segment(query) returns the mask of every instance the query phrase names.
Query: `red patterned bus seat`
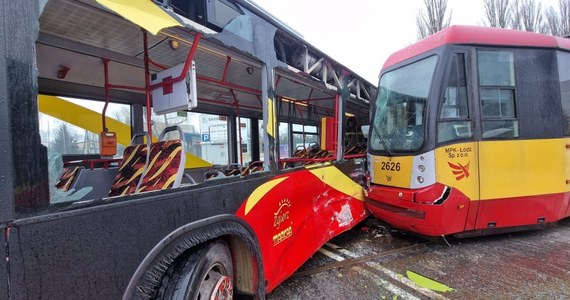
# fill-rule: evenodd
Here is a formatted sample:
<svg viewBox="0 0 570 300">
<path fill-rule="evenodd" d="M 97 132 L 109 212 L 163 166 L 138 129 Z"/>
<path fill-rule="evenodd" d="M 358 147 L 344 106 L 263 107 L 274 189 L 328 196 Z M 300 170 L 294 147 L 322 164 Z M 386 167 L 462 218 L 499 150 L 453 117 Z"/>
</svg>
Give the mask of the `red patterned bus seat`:
<svg viewBox="0 0 570 300">
<path fill-rule="evenodd" d="M 255 162 L 251 162 L 241 173 L 241 176 L 245 176 L 252 173 L 263 171 L 264 169 L 263 161 L 253 161 Z"/>
<path fill-rule="evenodd" d="M 183 174 L 182 153 L 182 144 L 181 140 L 170 140 L 154 143 L 151 145 L 150 160 L 148 168 L 143 177 L 138 192 L 158 190 L 170 188 L 179 186 Z M 182 166 L 182 173 L 180 170 Z"/>
<path fill-rule="evenodd" d="M 149 156 L 148 150 L 149 146 L 148 144 L 137 144 L 126 147 L 123 153 L 123 159 L 120 167 L 109 193 L 109 196 L 121 196 L 131 194 L 136 192 L 148 164 Z M 137 134 L 133 137 L 133 141 L 138 136 L 144 135 L 142 134 Z M 144 133 L 147 137 L 147 142 L 149 139 L 148 134 Z"/>
<path fill-rule="evenodd" d="M 137 192 L 141 192 L 159 190 L 179 187 L 184 174 L 185 158 L 184 144 L 182 139 L 174 139 L 152 143 L 149 158 L 149 163 L 146 171 L 144 174 Z M 166 128 L 160 136 L 158 140 L 162 140 L 167 132 L 177 130 L 183 139 L 183 134 L 180 128 L 176 126 L 172 126 Z"/>
<path fill-rule="evenodd" d="M 55 185 L 57 189 L 61 189 L 64 191 L 68 191 L 72 184 L 75 179 L 79 173 L 79 170 L 82 168 L 79 166 L 73 166 L 69 167 L 65 167 L 61 176 L 60 177 L 59 181 Z"/>
</svg>

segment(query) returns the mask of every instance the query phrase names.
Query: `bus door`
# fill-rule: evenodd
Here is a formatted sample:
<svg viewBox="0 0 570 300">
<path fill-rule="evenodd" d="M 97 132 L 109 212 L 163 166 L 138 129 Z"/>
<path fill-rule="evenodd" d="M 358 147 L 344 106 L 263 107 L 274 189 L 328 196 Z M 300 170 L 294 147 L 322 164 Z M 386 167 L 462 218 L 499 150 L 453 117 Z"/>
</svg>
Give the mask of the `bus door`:
<svg viewBox="0 0 570 300">
<path fill-rule="evenodd" d="M 448 208 L 453 210 L 452 214 L 456 220 L 454 226 L 459 229 L 465 226 L 465 231 L 474 229 L 479 207 L 479 182 L 478 143 L 474 137 L 475 125 L 474 121 L 477 109 L 473 99 L 473 87 L 468 84 L 472 82 L 468 59 L 469 53 L 453 51 L 449 57 L 447 75 L 444 80 L 444 84 L 441 96 L 437 126 L 437 144 L 436 151 L 437 177 L 439 182 L 451 188 L 451 197 L 458 197 L 464 199 L 456 206 Z"/>
</svg>

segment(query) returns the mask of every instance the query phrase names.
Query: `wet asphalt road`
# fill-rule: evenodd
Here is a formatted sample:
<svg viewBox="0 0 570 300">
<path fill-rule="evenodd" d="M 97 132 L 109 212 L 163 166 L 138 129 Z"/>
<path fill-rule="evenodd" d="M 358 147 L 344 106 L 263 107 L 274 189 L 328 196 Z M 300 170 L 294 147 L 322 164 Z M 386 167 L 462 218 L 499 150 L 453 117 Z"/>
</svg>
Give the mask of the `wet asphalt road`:
<svg viewBox="0 0 570 300">
<path fill-rule="evenodd" d="M 392 230 L 376 219 L 370 218 L 354 229 L 338 237 L 326 245 L 298 270 L 296 274 L 268 295 L 267 299 L 570 299 L 570 219 L 561 221 L 554 227 L 538 230 L 490 236 L 449 240 L 429 241 Z M 407 271 L 412 271 L 437 281 L 453 289 L 447 292 L 438 292 L 422 287 L 407 278 Z"/>
</svg>

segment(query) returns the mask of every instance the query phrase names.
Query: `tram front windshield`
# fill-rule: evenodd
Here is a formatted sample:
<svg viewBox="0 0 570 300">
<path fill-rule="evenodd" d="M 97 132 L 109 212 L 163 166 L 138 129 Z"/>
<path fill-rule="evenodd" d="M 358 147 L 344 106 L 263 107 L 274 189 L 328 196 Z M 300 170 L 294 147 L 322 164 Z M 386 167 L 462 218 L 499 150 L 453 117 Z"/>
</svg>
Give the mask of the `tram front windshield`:
<svg viewBox="0 0 570 300">
<path fill-rule="evenodd" d="M 383 151 L 390 154 L 394 151 L 411 152 L 419 150 L 424 143 L 425 133 L 425 116 L 427 100 L 437 61 L 437 56 L 432 56 L 389 72 L 382 75 L 379 85 L 379 90 L 375 105 L 376 105 L 370 137 L 370 147 L 372 151 Z"/>
</svg>

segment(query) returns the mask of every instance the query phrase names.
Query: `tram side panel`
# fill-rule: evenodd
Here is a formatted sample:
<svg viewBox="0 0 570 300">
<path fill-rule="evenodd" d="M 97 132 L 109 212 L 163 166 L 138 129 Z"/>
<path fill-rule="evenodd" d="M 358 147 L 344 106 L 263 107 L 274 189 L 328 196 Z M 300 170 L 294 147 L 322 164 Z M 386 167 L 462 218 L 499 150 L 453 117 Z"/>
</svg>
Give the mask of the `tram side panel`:
<svg viewBox="0 0 570 300">
<path fill-rule="evenodd" d="M 480 216 L 477 221 L 477 228 L 481 229 L 497 227 L 508 227 L 528 225 L 557 221 L 564 217 L 568 199 L 568 190 L 565 178 L 564 154 L 565 150 L 565 144 L 563 139 L 554 139 L 550 140 L 526 140 L 520 141 L 486 142 L 481 143 L 481 207 Z"/>
<path fill-rule="evenodd" d="M 565 178 L 567 178 L 567 182 L 568 182 L 568 178 L 570 178 L 570 147 L 566 146 L 565 147 L 564 158 L 565 174 Z M 570 193 L 566 193 L 564 201 L 566 204 L 566 212 L 563 216 L 563 218 L 569 218 L 570 216 Z M 565 146 L 566 145 L 570 145 L 570 139 L 564 139 Z"/>
<path fill-rule="evenodd" d="M 482 139 L 480 146 L 481 207 L 477 227 L 481 229 L 500 227 L 513 227 L 542 224 L 557 221 L 564 217 L 567 198 L 569 191 L 565 169 L 565 154 L 566 148 L 564 126 L 565 121 L 561 113 L 564 100 L 561 96 L 561 80 L 557 69 L 567 69 L 567 65 L 557 59 L 558 51 L 551 49 L 520 49 L 513 47 L 502 51 L 513 56 L 513 62 L 509 63 L 515 76 L 512 84 L 514 88 L 513 110 L 512 131 L 495 136 L 498 129 L 487 128 L 493 121 L 487 121 L 484 115 L 481 117 Z M 487 105 L 482 94 L 479 99 L 483 112 L 487 107 L 492 108 L 491 104 Z M 487 88 L 480 78 L 479 89 Z M 496 53 L 486 49 L 486 54 Z M 479 68 L 484 68 L 480 62 Z"/>
</svg>

